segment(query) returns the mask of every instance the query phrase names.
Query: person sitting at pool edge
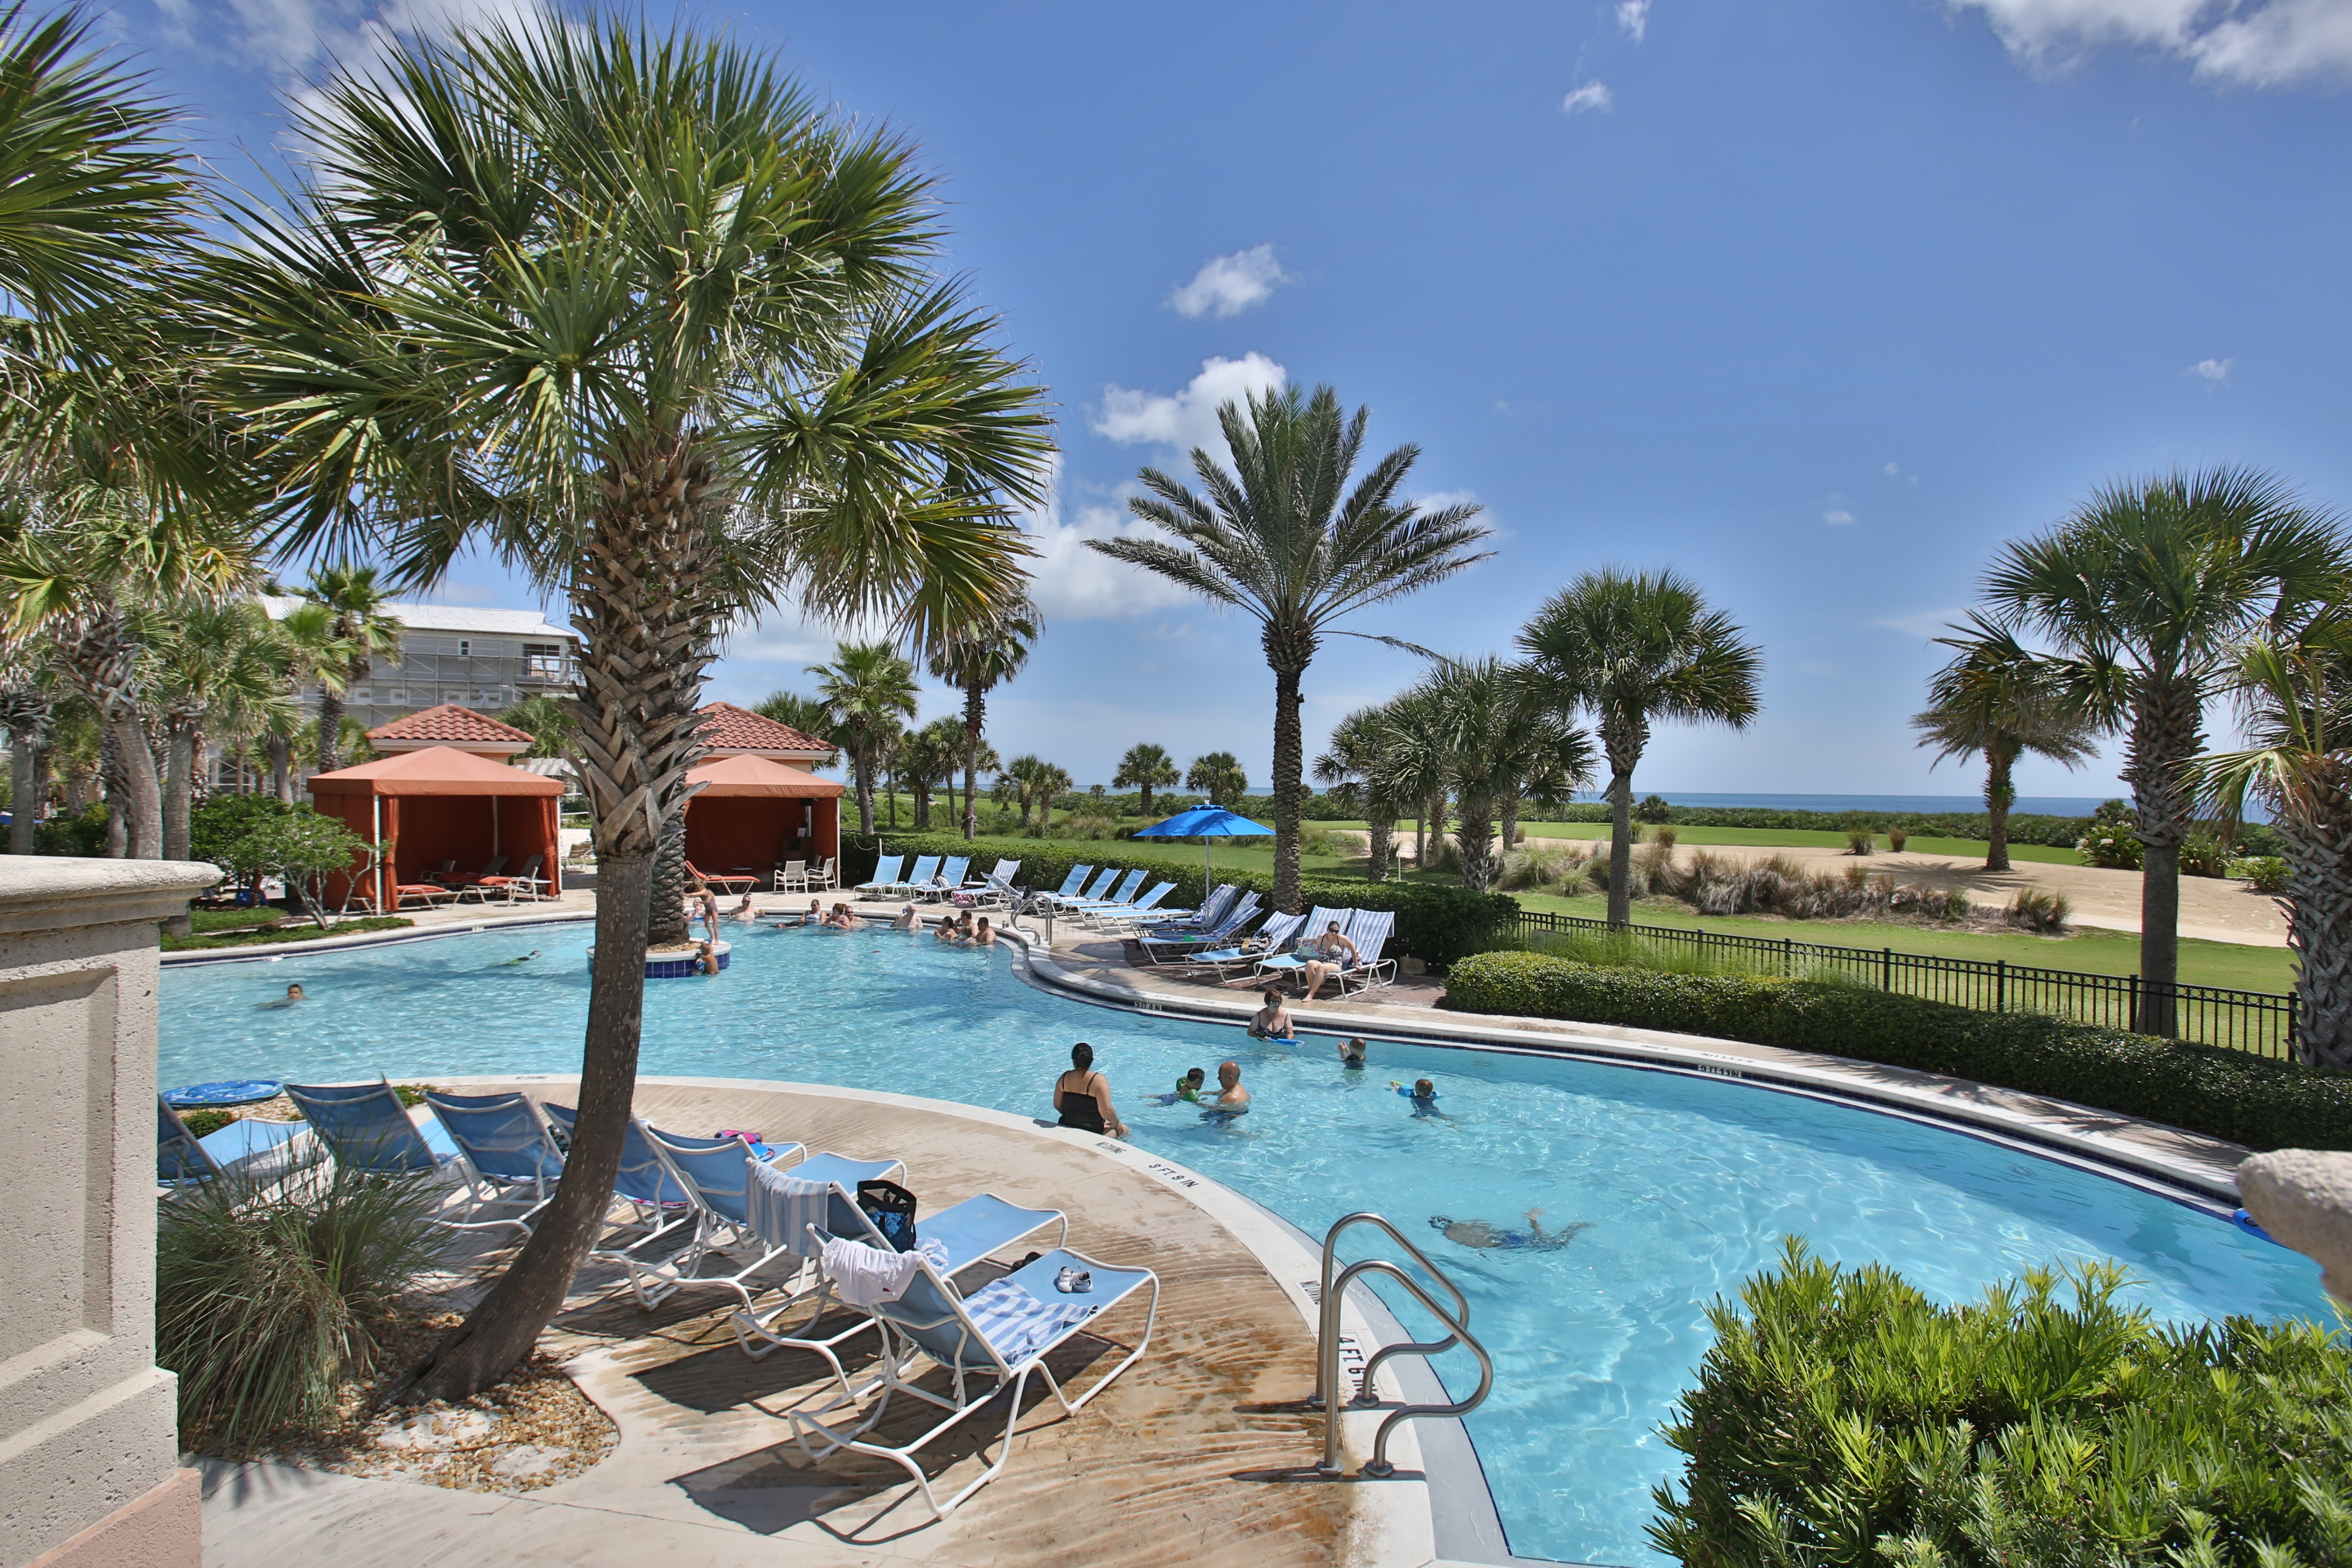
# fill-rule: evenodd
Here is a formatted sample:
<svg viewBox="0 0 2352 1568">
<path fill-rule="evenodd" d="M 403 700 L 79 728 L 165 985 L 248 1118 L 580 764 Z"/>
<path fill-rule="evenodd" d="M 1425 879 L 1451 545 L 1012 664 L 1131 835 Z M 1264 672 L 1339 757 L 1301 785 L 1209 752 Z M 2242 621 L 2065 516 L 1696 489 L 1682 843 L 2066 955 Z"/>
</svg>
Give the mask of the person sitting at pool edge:
<svg viewBox="0 0 2352 1568">
<path fill-rule="evenodd" d="M 1302 1001 L 1314 1001 L 1325 982 L 1356 964 L 1360 958 L 1360 951 L 1352 940 L 1342 932 L 1339 921 L 1329 921 L 1326 931 L 1312 940 L 1313 955 L 1302 968 Z"/>
<path fill-rule="evenodd" d="M 1228 1060 L 1220 1064 L 1218 1070 L 1220 1092 L 1207 1102 L 1206 1117 L 1223 1123 L 1249 1111 L 1252 1106 L 1250 1092 L 1242 1085 L 1240 1066 L 1236 1061 Z"/>
<path fill-rule="evenodd" d="M 1118 1116 L 1106 1076 L 1093 1068 L 1094 1056 L 1090 1044 L 1081 1041 L 1071 1048 L 1071 1068 L 1059 1076 L 1055 1086 L 1054 1102 L 1060 1126 L 1124 1138 L 1128 1135 L 1127 1126 Z"/>
<path fill-rule="evenodd" d="M 1296 1026 L 1286 1009 L 1282 993 L 1275 987 L 1268 987 L 1261 994 L 1265 1005 L 1253 1016 L 1245 1031 L 1254 1038 L 1296 1044 Z"/>
</svg>

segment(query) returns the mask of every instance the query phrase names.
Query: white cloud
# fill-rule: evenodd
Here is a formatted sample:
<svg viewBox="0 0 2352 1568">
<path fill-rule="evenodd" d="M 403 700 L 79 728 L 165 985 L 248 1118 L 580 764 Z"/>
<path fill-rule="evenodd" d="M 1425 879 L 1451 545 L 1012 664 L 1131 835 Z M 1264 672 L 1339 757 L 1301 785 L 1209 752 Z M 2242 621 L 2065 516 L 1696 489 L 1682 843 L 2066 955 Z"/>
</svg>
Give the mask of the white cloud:
<svg viewBox="0 0 2352 1568">
<path fill-rule="evenodd" d="M 539 21 L 551 14 L 541 0 L 386 0 L 372 6 L 362 0 L 157 0 L 169 42 L 211 56 L 222 56 L 283 78 L 298 77 L 317 65 L 337 63 L 364 71 L 394 36 L 443 38 L 460 26 L 480 28 L 500 22 Z"/>
<path fill-rule="evenodd" d="M 1644 40 L 1652 0 L 1620 0 L 1615 11 L 1616 21 L 1621 33 L 1639 43 Z"/>
<path fill-rule="evenodd" d="M 1890 461 L 1885 465 L 1884 471 L 1888 478 L 1897 478 L 1902 476 L 1902 470 L 1899 464 Z"/>
<path fill-rule="evenodd" d="M 1295 280 L 1276 261 L 1271 243 L 1210 259 L 1189 281 L 1174 289 L 1166 302 L 1182 315 L 1195 319 L 1212 315 L 1218 319 L 1230 318 L 1269 299 L 1276 287 Z"/>
<path fill-rule="evenodd" d="M 1866 624 L 1872 626 L 1896 630 L 1923 639 L 1930 639 L 1943 634 L 1951 624 L 1961 621 L 1967 612 L 1964 606 L 1953 606 L 1877 619 Z"/>
<path fill-rule="evenodd" d="M 2105 46 L 2146 49 L 2179 58 L 2206 79 L 2260 88 L 2352 74 L 2352 6 L 2340 0 L 1946 0 L 1954 9 L 1981 11 L 2011 54 L 2038 68 L 2063 68 L 2081 56 Z"/>
<path fill-rule="evenodd" d="M 2218 359 L 2209 358 L 2200 361 L 2189 367 L 2187 373 L 2209 382 L 2221 382 L 2227 379 L 2234 363 L 2234 359 Z"/>
<path fill-rule="evenodd" d="M 1834 508 L 1822 513 L 1822 521 L 1834 525 L 1849 525 L 1858 521 L 1855 514 L 1841 508 Z"/>
<path fill-rule="evenodd" d="M 1170 395 L 1107 384 L 1100 414 L 1090 422 L 1095 432 L 1120 444 L 1159 443 L 1187 451 L 1196 447 L 1223 447 L 1216 410 L 1223 403 L 1280 388 L 1286 381 L 1286 368 L 1262 354 L 1252 351 L 1238 360 L 1211 357 L 1185 389 Z"/>
<path fill-rule="evenodd" d="M 1057 469 L 1044 505 L 1023 520 L 1037 554 L 1031 563 L 1032 595 L 1048 619 L 1087 620 L 1142 615 L 1193 602 L 1192 595 L 1165 579 L 1086 548 L 1086 539 L 1124 536 L 1158 537 L 1158 531 L 1111 505 L 1089 504 L 1078 507 L 1075 522 L 1065 520 Z M 1165 641 L 1186 635 L 1180 623 L 1174 630 L 1164 624 L 1153 637 Z"/>
<path fill-rule="evenodd" d="M 1613 94 L 1604 82 L 1593 81 L 1576 87 L 1566 95 L 1561 105 L 1563 111 L 1572 114 L 1593 110 L 1608 110 L 1613 105 Z"/>
</svg>

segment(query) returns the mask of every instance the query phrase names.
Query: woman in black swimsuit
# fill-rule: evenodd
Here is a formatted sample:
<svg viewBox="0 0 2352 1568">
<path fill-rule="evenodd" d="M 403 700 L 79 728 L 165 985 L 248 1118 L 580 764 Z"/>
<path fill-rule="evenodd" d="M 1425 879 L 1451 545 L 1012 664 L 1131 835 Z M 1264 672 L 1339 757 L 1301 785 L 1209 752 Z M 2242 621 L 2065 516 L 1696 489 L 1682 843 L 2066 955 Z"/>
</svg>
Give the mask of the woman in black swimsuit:
<svg viewBox="0 0 2352 1568">
<path fill-rule="evenodd" d="M 1117 1114 L 1106 1076 L 1093 1069 L 1093 1052 L 1089 1044 L 1081 1041 L 1071 1049 L 1072 1068 L 1059 1077 L 1055 1087 L 1055 1102 L 1060 1126 L 1125 1138 L 1129 1130 Z"/>
</svg>

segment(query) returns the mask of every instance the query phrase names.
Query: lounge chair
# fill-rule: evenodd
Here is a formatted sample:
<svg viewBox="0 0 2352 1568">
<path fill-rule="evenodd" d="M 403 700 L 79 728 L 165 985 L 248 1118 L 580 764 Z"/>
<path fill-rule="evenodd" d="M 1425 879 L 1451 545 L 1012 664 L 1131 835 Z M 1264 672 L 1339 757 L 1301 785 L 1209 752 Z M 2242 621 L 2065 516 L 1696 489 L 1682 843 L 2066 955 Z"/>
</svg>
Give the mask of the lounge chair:
<svg viewBox="0 0 2352 1568">
<path fill-rule="evenodd" d="M 289 1146 L 310 1131 L 304 1124 L 239 1118 L 198 1139 L 166 1100 L 159 1093 L 159 1132 L 157 1173 L 158 1184 L 175 1187 L 199 1185 L 227 1174 L 256 1176 L 278 1173 L 285 1163 L 278 1152 L 292 1152 Z"/>
<path fill-rule="evenodd" d="M 1211 929 L 1189 929 L 1181 924 L 1148 929 L 1137 938 L 1146 963 L 1158 963 L 1178 957 L 1180 950 L 1212 950 L 1232 940 L 1255 917 L 1261 903 L 1260 896 L 1253 890 L 1233 904 L 1225 915 Z"/>
<path fill-rule="evenodd" d="M 410 1174 L 440 1171 L 461 1179 L 468 1175 L 462 1154 L 437 1120 L 415 1121 L 386 1079 L 373 1082 L 332 1085 L 284 1085 L 285 1090 L 341 1169 L 375 1174 Z"/>
<path fill-rule="evenodd" d="M 1020 892 L 1012 883 L 1022 864 L 1019 859 L 1000 859 L 995 868 L 977 882 L 968 883 L 966 888 L 973 893 L 973 904 L 980 907 L 1002 905 L 1009 908 L 1019 900 Z"/>
<path fill-rule="evenodd" d="M 1055 893 L 1045 900 L 1057 913 L 1066 914 L 1085 904 L 1101 901 L 1119 875 L 1119 868 L 1108 867 L 1102 868 L 1090 886 L 1075 894 Z"/>
<path fill-rule="evenodd" d="M 1237 968 L 1254 968 L 1266 957 L 1285 952 L 1306 922 L 1307 916 L 1276 913 L 1270 915 L 1255 937 L 1242 944 L 1190 954 L 1186 962 L 1194 968 L 1213 970 L 1222 976 Z"/>
<path fill-rule="evenodd" d="M 1126 906 L 1089 911 L 1086 918 L 1104 928 L 1124 928 L 1138 922 L 1164 918 L 1164 913 L 1184 914 L 1192 911 L 1160 911 L 1158 907 L 1177 884 L 1171 881 L 1163 881 L 1154 885 L 1139 898 Z"/>
<path fill-rule="evenodd" d="M 454 859 L 446 863 L 443 871 L 433 874 L 434 879 L 454 887 L 470 886 L 487 877 L 495 876 L 502 872 L 509 862 L 509 857 L 497 854 L 486 861 L 481 871 L 474 873 L 459 873 L 456 871 Z"/>
<path fill-rule="evenodd" d="M 1086 879 L 1094 873 L 1095 868 L 1092 864 L 1080 864 L 1071 868 L 1060 888 L 1050 893 L 1038 892 L 1030 896 L 1037 901 L 1049 905 L 1056 903 L 1061 900 L 1081 896 Z"/>
<path fill-rule="evenodd" d="M 715 887 L 721 894 L 731 897 L 756 887 L 758 879 L 756 876 L 746 874 L 719 874 L 703 872 L 689 860 L 685 863 L 689 873 L 699 883 Z"/>
<path fill-rule="evenodd" d="M 1066 1248 L 1057 1248 L 965 1298 L 926 1258 L 915 1258 L 915 1274 L 899 1300 L 877 1306 L 870 1314 L 888 1341 L 874 1379 L 814 1415 L 787 1411 L 801 1449 L 814 1462 L 841 1448 L 889 1460 L 908 1471 L 934 1518 L 943 1518 L 999 1473 L 1009 1458 L 1027 1381 L 1041 1375 L 1066 1412 L 1074 1415 L 1145 1353 L 1156 1323 L 1160 1281 L 1150 1268 L 1120 1268 Z M 980 1476 L 942 1503 L 914 1456 L 1007 1390 L 1005 1426 L 997 1458 Z M 1148 1286 L 1150 1310 L 1137 1346 L 1082 1394 L 1073 1399 L 1045 1363 L 1055 1350 L 1081 1334 L 1096 1334 L 1101 1319 Z M 866 1439 L 900 1393 L 948 1412 L 941 1420 L 910 1440 L 895 1446 Z M 923 1387 L 906 1374 L 923 1360 L 949 1373 L 951 1391 L 940 1394 Z M 1064 1268 L 1090 1273 L 1094 1289 L 1082 1296 L 1057 1292 L 1053 1280 Z M 871 1409 L 855 1426 L 836 1427 L 823 1418 L 879 1391 Z"/>
<path fill-rule="evenodd" d="M 457 900 L 466 889 L 433 882 L 413 884 L 395 884 L 390 889 L 391 901 L 395 910 L 405 907 L 411 900 L 421 900 L 426 908 L 436 907 L 439 902 Z"/>
<path fill-rule="evenodd" d="M 1155 934 L 1172 935 L 1183 931 L 1200 931 L 1213 929 L 1223 921 L 1238 900 L 1241 890 L 1237 884 L 1222 884 L 1213 889 L 1197 910 L 1163 912 L 1160 917 L 1148 923 L 1148 929 Z"/>
<path fill-rule="evenodd" d="M 939 856 L 922 856 L 917 858 L 913 868 L 901 882 L 896 883 L 894 890 L 918 895 L 927 892 L 938 876 L 942 858 Z"/>
<path fill-rule="evenodd" d="M 442 1222 L 458 1230 L 511 1226 L 529 1234 L 534 1216 L 552 1199 L 553 1186 L 562 1173 L 564 1157 L 543 1114 L 527 1096 L 518 1092 L 475 1096 L 455 1095 L 436 1090 L 425 1093 L 425 1103 L 465 1160 L 475 1180 L 469 1184 L 469 1203 L 463 1217 Z M 512 1217 L 477 1219 L 483 1209 L 517 1204 L 528 1205 Z"/>
<path fill-rule="evenodd" d="M 893 1250 L 854 1200 L 854 1185 L 837 1178 L 803 1174 L 818 1163 L 813 1160 L 770 1183 L 754 1176 L 761 1188 L 751 1203 L 753 1224 L 761 1239 L 803 1258 L 803 1276 L 781 1300 L 757 1311 L 747 1306 L 730 1317 L 740 1348 L 754 1360 L 782 1345 L 813 1352 L 826 1360 L 846 1396 L 853 1392 L 838 1354 L 841 1345 L 876 1325 L 870 1317 L 853 1309 L 850 1322 L 820 1338 L 816 1332 L 825 1314 L 830 1282 L 821 1271 L 822 1235 L 830 1234 L 885 1250 Z M 938 1271 L 950 1280 L 992 1254 L 1028 1238 L 1049 1224 L 1058 1224 L 1056 1247 L 1066 1242 L 1067 1218 L 1060 1210 L 1024 1208 L 985 1192 L 931 1215 L 918 1225 L 919 1245 L 936 1244 L 947 1259 Z M 804 1305 L 810 1310 L 806 1321 L 792 1331 L 779 1328 L 782 1318 Z M 814 1208 L 824 1215 L 823 1224 L 793 1224 L 793 1218 Z"/>
<path fill-rule="evenodd" d="M 632 1117 L 626 1124 L 622 1157 L 612 1196 L 630 1208 L 628 1219 L 606 1222 L 624 1232 L 637 1227 L 644 1233 L 616 1246 L 608 1238 L 590 1256 L 627 1265 L 628 1254 L 695 1220 L 699 1214 L 688 1192 L 646 1137 L 642 1122 Z M 541 1106 L 568 1152 L 576 1126 L 577 1110 L 547 1100 Z"/>
<path fill-rule="evenodd" d="M 929 882 L 917 882 L 915 891 L 934 900 L 946 900 L 963 888 L 971 863 L 970 857 L 949 857 Z"/>
<path fill-rule="evenodd" d="M 515 902 L 519 895 L 537 901 L 547 880 L 538 874 L 544 864 L 543 855 L 532 855 L 518 872 L 509 875 L 484 876 L 477 879 L 470 888 L 463 890 L 475 893 L 481 902 L 488 903 L 490 892 L 501 893 L 509 903 Z"/>
<path fill-rule="evenodd" d="M 874 877 L 867 883 L 857 885 L 852 891 L 883 893 L 900 886 L 900 873 L 905 862 L 905 856 L 880 856 L 877 860 Z"/>
<path fill-rule="evenodd" d="M 1254 981 L 1271 977 L 1276 980 L 1302 969 L 1308 957 L 1305 950 L 1335 922 L 1343 935 L 1349 932 L 1357 913 L 1352 908 L 1331 909 L 1318 906 L 1311 910 L 1286 951 L 1271 953 L 1261 960 L 1253 977 Z"/>
<path fill-rule="evenodd" d="M 806 1152 L 798 1142 L 770 1151 L 763 1159 L 758 1148 L 740 1139 L 692 1139 L 646 1128 L 644 1136 L 664 1159 L 697 1209 L 697 1232 L 685 1249 L 656 1265 L 624 1258 L 639 1306 L 648 1310 L 686 1286 L 716 1285 L 733 1290 L 747 1310 L 755 1299 L 746 1281 L 793 1248 L 771 1240 L 752 1224 L 751 1189 L 756 1180 L 753 1165 L 778 1165 L 788 1154 Z M 904 1177 L 904 1163 L 895 1159 L 860 1160 L 829 1152 L 805 1158 L 789 1173 L 808 1172 L 810 1182 L 844 1184 L 852 1193 L 859 1182 Z M 759 1255 L 731 1275 L 700 1276 L 701 1260 L 714 1254 L 730 1256 L 750 1249 Z"/>
<path fill-rule="evenodd" d="M 772 878 L 774 890 L 779 892 L 808 890 L 808 863 L 804 860 L 789 860 L 778 863 Z"/>
<path fill-rule="evenodd" d="M 836 857 L 826 857 L 811 871 L 808 889 L 813 891 L 836 889 L 838 886 L 838 862 Z"/>
<path fill-rule="evenodd" d="M 1391 910 L 1358 910 L 1357 919 L 1347 933 L 1358 947 L 1358 959 L 1334 977 L 1341 998 L 1348 994 L 1351 981 L 1359 994 L 1392 984 L 1399 966 L 1396 960 L 1382 957 L 1384 947 L 1393 933 L 1397 915 Z"/>
<path fill-rule="evenodd" d="M 1060 913 L 1083 916 L 1096 910 L 1126 907 L 1142 883 L 1147 873 L 1139 868 L 1129 870 L 1122 879 L 1116 868 L 1106 869 L 1095 888 L 1080 898 L 1061 901 Z M 1118 884 L 1115 889 L 1107 889 L 1107 884 L 1115 880 Z"/>
</svg>

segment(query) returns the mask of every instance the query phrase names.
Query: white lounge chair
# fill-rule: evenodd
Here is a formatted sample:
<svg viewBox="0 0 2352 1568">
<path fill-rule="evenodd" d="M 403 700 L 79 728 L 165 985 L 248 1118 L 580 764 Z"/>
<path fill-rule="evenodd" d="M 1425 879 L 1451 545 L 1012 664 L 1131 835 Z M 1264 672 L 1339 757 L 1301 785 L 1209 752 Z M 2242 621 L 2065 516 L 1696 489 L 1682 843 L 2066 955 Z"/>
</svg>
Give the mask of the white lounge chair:
<svg viewBox="0 0 2352 1568">
<path fill-rule="evenodd" d="M 888 1460 L 907 1470 L 934 1518 L 942 1518 L 1001 1472 L 1009 1457 L 1027 1381 L 1040 1375 L 1066 1413 L 1074 1415 L 1145 1353 L 1156 1323 L 1160 1284 L 1152 1269 L 1118 1268 L 1066 1248 L 1057 1248 L 965 1298 L 925 1258 L 914 1257 L 914 1274 L 898 1300 L 878 1304 L 870 1314 L 888 1340 L 876 1378 L 813 1415 L 788 1410 L 797 1443 L 814 1462 L 841 1448 Z M 1150 1307 L 1136 1347 L 1082 1394 L 1073 1399 L 1045 1363 L 1054 1351 L 1080 1333 L 1098 1334 L 1101 1318 L 1148 1288 Z M 929 1444 L 1006 1393 L 1005 1425 L 997 1457 L 982 1474 L 942 1503 L 915 1457 Z M 947 1411 L 946 1417 L 907 1442 L 895 1445 L 866 1440 L 900 1393 Z M 929 1362 L 950 1373 L 950 1393 L 933 1393 L 907 1375 L 920 1362 Z M 1057 1292 L 1054 1279 L 1066 1268 L 1091 1274 L 1093 1289 L 1080 1296 Z M 853 1426 L 835 1426 L 823 1418 L 877 1393 L 871 1410 Z"/>
<path fill-rule="evenodd" d="M 1329 909 L 1318 906 L 1313 909 L 1296 932 L 1288 951 L 1270 954 L 1260 961 L 1254 980 L 1269 977 L 1278 979 L 1299 971 L 1308 960 L 1311 944 L 1336 924 L 1342 934 L 1348 933 L 1358 911 L 1350 908 Z"/>
<path fill-rule="evenodd" d="M 1158 907 L 1177 884 L 1171 881 L 1163 881 L 1154 885 L 1140 897 L 1126 906 L 1089 911 L 1086 917 L 1095 924 L 1108 929 L 1130 928 L 1137 922 L 1166 918 L 1168 914 L 1184 914 L 1192 911 L 1162 911 Z"/>
<path fill-rule="evenodd" d="M 744 1138 L 700 1138 L 667 1133 L 647 1125 L 645 1138 L 684 1191 L 696 1212 L 696 1233 L 677 1255 L 656 1263 L 624 1256 L 632 1289 L 642 1309 L 648 1310 L 687 1286 L 716 1285 L 732 1290 L 747 1308 L 755 1297 L 746 1282 L 792 1249 L 758 1234 L 751 1216 L 757 1166 L 779 1167 L 789 1155 L 806 1152 L 803 1145 L 793 1143 L 761 1153 Z M 894 1159 L 863 1161 L 827 1152 L 806 1159 L 793 1169 L 809 1172 L 808 1180 L 844 1183 L 853 1193 L 858 1182 L 904 1176 L 904 1163 Z M 699 1272 L 703 1259 L 714 1254 L 728 1256 L 748 1251 L 757 1255 L 732 1274 L 704 1277 Z"/>
<path fill-rule="evenodd" d="M 1117 868 L 1106 868 L 1104 878 L 1117 879 L 1117 888 L 1107 890 L 1100 885 L 1105 879 L 1097 879 L 1098 886 L 1081 898 L 1064 901 L 1062 912 L 1082 917 L 1098 910 L 1128 907 L 1145 879 L 1147 872 L 1140 868 L 1131 869 L 1121 879 Z"/>
</svg>

